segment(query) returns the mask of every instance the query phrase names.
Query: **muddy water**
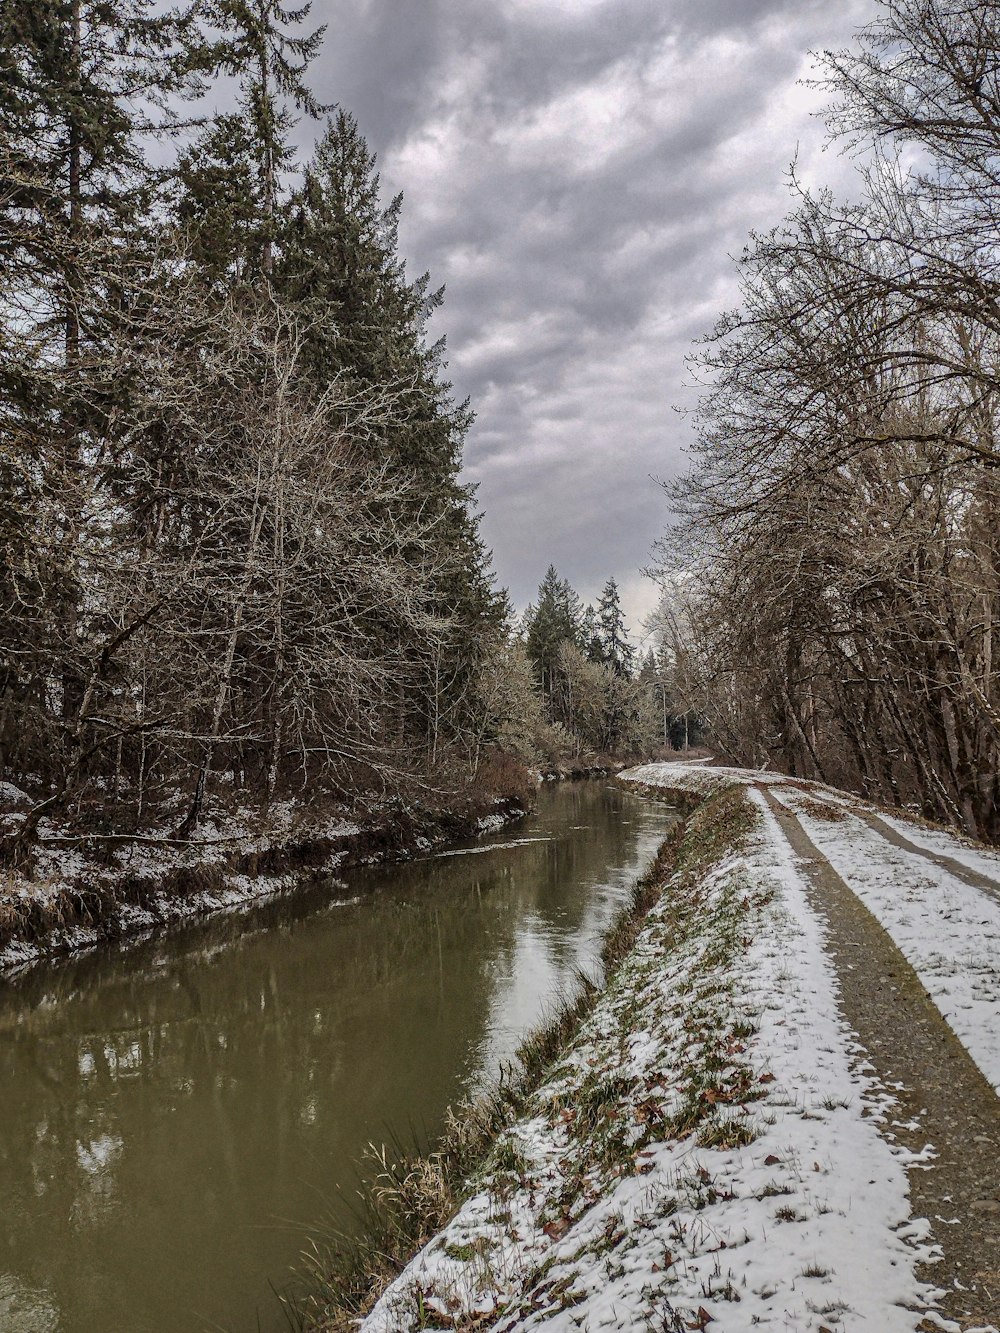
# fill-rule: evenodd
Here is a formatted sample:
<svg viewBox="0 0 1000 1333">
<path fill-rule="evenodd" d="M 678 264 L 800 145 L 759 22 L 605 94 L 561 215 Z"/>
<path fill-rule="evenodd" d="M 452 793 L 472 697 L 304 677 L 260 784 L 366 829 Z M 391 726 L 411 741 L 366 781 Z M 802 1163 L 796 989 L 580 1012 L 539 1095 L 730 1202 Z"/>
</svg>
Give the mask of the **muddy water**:
<svg viewBox="0 0 1000 1333">
<path fill-rule="evenodd" d="M 312 890 L 148 942 L 39 969 L 0 985 L 0 1330 L 4 1333 L 189 1333 L 288 1329 L 274 1290 L 285 1290 L 310 1228 L 327 1216 L 339 1186 L 350 1195 L 356 1162 L 369 1141 L 434 1134 L 447 1104 L 494 1073 L 580 968 L 594 971 L 601 933 L 666 832 L 670 813 L 600 781 L 544 789 L 537 815 L 466 848 L 402 867 L 352 874 L 353 903 L 332 902 L 329 890 Z"/>
</svg>

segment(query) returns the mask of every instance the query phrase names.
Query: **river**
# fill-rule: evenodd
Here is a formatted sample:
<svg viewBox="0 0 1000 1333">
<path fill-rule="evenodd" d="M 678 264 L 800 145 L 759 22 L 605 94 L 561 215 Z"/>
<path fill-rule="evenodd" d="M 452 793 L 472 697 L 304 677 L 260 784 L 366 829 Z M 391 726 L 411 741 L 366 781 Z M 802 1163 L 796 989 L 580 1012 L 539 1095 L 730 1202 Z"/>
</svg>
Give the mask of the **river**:
<svg viewBox="0 0 1000 1333">
<path fill-rule="evenodd" d="M 492 1077 L 581 969 L 595 973 L 603 932 L 665 834 L 673 815 L 606 782 L 543 787 L 536 814 L 489 837 L 413 863 L 348 873 L 348 902 L 319 886 L 142 942 L 103 948 L 0 982 L 0 1331 L 6 1333 L 287 1333 L 288 1324 L 274 1292 L 288 1289 L 302 1246 L 354 1187 L 356 1165 L 369 1141 L 426 1139 L 440 1128 L 445 1107 Z"/>
</svg>

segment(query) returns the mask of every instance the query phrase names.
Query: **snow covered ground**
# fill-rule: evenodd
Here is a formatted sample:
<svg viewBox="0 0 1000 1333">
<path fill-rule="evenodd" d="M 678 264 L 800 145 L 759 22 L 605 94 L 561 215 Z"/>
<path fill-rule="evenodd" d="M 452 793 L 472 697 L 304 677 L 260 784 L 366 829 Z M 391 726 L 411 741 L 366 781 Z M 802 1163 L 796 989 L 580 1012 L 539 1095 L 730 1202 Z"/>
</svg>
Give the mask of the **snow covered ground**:
<svg viewBox="0 0 1000 1333">
<path fill-rule="evenodd" d="M 627 771 L 622 777 L 635 784 L 709 793 L 735 783 L 745 786 L 763 783 L 799 820 L 811 841 L 880 923 L 913 968 L 940 1011 L 994 1089 L 1000 1094 L 1000 854 L 949 832 L 883 812 L 854 797 L 819 784 L 796 782 L 775 774 L 728 768 L 706 769 L 684 764 L 653 764 Z M 873 814 L 915 846 L 950 859 L 997 884 L 996 894 L 967 883 L 946 868 L 893 844 L 864 821 L 862 813 Z"/>
<path fill-rule="evenodd" d="M 871 1330 L 881 1333 L 910 1333 L 924 1317 L 931 1326 L 958 1329 L 932 1312 L 938 1295 L 916 1276 L 916 1264 L 935 1259 L 926 1221 L 910 1216 L 906 1170 L 925 1166 L 931 1152 L 909 1154 L 883 1132 L 892 1116 L 893 1094 L 878 1082 L 837 1010 L 835 973 L 792 854 L 766 806 L 732 796 L 728 818 L 745 826 L 736 850 L 710 851 L 715 828 L 694 816 L 690 838 L 702 837 L 705 848 L 678 871 L 643 926 L 636 947 L 615 974 L 575 1041 L 532 1099 L 524 1117 L 504 1132 L 467 1201 L 450 1223 L 390 1285 L 362 1325 L 363 1333 L 391 1333 L 428 1327 L 570 1330 L 643 1330 L 662 1333 L 691 1329 Z M 687 769 L 688 789 L 717 790 L 728 782 L 722 770 Z M 677 784 L 677 767 L 632 770 L 633 782 Z"/>
<path fill-rule="evenodd" d="M 781 774 L 724 766 L 707 766 L 709 761 L 698 761 L 694 763 L 672 762 L 656 762 L 627 769 L 618 775 L 619 779 L 635 786 L 677 790 L 706 796 L 714 794 L 734 785 L 748 786 L 759 780 L 766 781 L 769 786 L 782 785 L 792 781 Z"/>
<path fill-rule="evenodd" d="M 795 813 L 810 839 L 889 934 L 913 968 L 943 1016 L 996 1091 L 1000 1094 L 1000 899 L 961 880 L 946 869 L 893 845 L 838 801 L 839 818 L 832 820 L 813 796 L 786 786 L 774 794 Z M 961 861 L 1000 882 L 1000 860 L 984 848 L 980 853 L 942 832 L 927 832 L 900 819 L 885 820 L 914 843 Z"/>
</svg>

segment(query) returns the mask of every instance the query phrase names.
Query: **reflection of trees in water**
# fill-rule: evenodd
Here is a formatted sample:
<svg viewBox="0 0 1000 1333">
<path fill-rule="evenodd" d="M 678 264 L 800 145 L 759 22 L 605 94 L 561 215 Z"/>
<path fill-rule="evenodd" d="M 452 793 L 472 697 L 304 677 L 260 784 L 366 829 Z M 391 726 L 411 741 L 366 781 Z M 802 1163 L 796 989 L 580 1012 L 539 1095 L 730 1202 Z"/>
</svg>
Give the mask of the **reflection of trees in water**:
<svg viewBox="0 0 1000 1333">
<path fill-rule="evenodd" d="M 356 877 L 365 897 L 355 906 L 332 907 L 318 894 L 268 903 L 249 919 L 221 919 L 123 953 L 81 959 L 47 975 L 25 976 L 0 1005 L 0 1200 L 0 1265 L 76 1310 L 77 1327 L 114 1327 L 113 1295 L 130 1269 L 132 1311 L 176 1308 L 178 1273 L 195 1285 L 185 1295 L 205 1313 L 233 1295 L 224 1285 L 281 1273 L 301 1246 L 301 1228 L 280 1239 L 263 1226 L 278 1216 L 301 1222 L 319 1211 L 316 1187 L 328 1194 L 371 1138 L 436 1128 L 444 1106 L 469 1081 L 478 1052 L 515 1002 L 520 948 L 546 950 L 554 977 L 568 975 L 578 958 L 578 935 L 594 933 L 604 907 L 582 885 L 604 882 L 607 867 L 635 862 L 638 827 L 622 828 L 615 816 L 621 797 L 591 784 L 547 794 L 534 834 L 549 830 L 553 839 L 468 857 L 439 858 Z"/>
<path fill-rule="evenodd" d="M 58 1313 L 44 1291 L 33 1290 L 9 1274 L 0 1273 L 0 1330 L 16 1329 L 18 1333 L 52 1333 L 58 1324 Z"/>
</svg>

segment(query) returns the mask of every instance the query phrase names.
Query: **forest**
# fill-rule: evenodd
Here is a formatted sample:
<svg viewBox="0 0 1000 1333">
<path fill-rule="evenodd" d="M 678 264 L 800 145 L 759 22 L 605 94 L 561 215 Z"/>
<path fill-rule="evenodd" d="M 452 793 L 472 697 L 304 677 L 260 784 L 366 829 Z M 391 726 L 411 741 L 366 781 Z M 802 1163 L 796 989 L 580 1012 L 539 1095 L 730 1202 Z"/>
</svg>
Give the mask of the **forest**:
<svg viewBox="0 0 1000 1333">
<path fill-rule="evenodd" d="M 998 484 L 1000 108 L 995 81 L 1000 38 L 995 5 L 891 0 L 848 52 L 825 56 L 818 82 L 831 100 L 827 114 L 831 144 L 857 161 L 857 198 L 842 200 L 791 175 L 795 207 L 780 226 L 751 238 L 740 260 L 741 299 L 697 349 L 692 368 L 702 388 L 692 473 L 670 487 L 677 519 L 660 545 L 661 624 L 677 695 L 709 721 L 717 745 L 737 762 L 828 781 L 892 805 L 908 805 L 983 840 L 1000 841 L 1000 677 L 997 673 L 1000 539 Z"/>
<path fill-rule="evenodd" d="M 634 683 L 618 603 L 611 615 L 607 652 L 577 607 L 555 635 L 544 590 L 524 648 L 505 594 L 496 587 L 474 497 L 460 471 L 471 406 L 455 400 L 427 320 L 443 299 L 426 275 L 411 281 L 397 247 L 401 197 L 383 203 L 374 158 L 353 116 L 317 102 L 307 78 L 325 31 L 275 0 L 211 0 L 167 11 L 144 0 L 56 0 L 42 5 L 0 4 L 2 203 L 0 210 L 0 770 L 21 801 L 1 840 L 5 860 L 23 860 L 48 828 L 97 839 L 153 830 L 178 842 L 191 837 L 212 801 L 248 799 L 265 812 L 277 796 L 348 799 L 422 783 L 451 788 L 511 768 L 647 747 L 656 686 Z M 300 121 L 318 124 L 313 153 L 299 162 L 292 133 Z"/>
<path fill-rule="evenodd" d="M 608 579 L 596 606 L 584 605 L 572 586 L 551 565 L 538 589 L 537 601 L 527 608 L 520 627 L 524 653 L 531 668 L 532 689 L 527 710 L 522 710 L 529 728 L 521 746 L 529 745 L 556 763 L 568 753 L 641 756 L 664 750 L 688 751 L 703 739 L 701 718 L 687 712 L 675 697 L 670 650 L 650 647 L 640 656 L 630 641 L 616 580 Z"/>
</svg>

